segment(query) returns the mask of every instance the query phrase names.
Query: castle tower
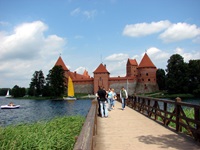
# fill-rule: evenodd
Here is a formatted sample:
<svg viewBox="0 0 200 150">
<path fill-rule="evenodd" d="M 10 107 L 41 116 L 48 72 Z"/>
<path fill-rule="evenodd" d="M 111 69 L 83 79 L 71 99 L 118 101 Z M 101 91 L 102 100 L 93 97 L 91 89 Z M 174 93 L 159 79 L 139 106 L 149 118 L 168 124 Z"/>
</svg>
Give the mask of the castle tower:
<svg viewBox="0 0 200 150">
<path fill-rule="evenodd" d="M 147 54 L 145 52 L 145 54 L 142 59 L 138 67 L 138 84 L 137 91 L 140 92 L 146 93 L 149 92 L 156 91 L 157 88 L 156 75 L 157 68 L 156 67 L 152 62 Z"/>
<path fill-rule="evenodd" d="M 68 78 L 68 75 L 70 71 L 69 70 L 66 66 L 64 62 L 61 57 L 60 55 L 56 63 L 55 62 L 55 66 L 61 66 L 63 68 L 65 77 Z M 67 79 L 66 82 L 67 84 Z"/>
<path fill-rule="evenodd" d="M 102 62 L 98 67 L 93 73 L 94 73 L 94 92 L 95 94 L 98 90 L 98 87 L 101 86 L 102 86 L 107 90 L 109 87 L 109 77 L 110 73 L 107 71 L 106 67 L 107 66 L 102 64 Z"/>
<path fill-rule="evenodd" d="M 137 77 L 138 73 L 137 66 L 138 68 L 138 64 L 136 60 L 137 59 L 128 59 L 126 66 L 126 76 L 129 77 Z"/>
</svg>

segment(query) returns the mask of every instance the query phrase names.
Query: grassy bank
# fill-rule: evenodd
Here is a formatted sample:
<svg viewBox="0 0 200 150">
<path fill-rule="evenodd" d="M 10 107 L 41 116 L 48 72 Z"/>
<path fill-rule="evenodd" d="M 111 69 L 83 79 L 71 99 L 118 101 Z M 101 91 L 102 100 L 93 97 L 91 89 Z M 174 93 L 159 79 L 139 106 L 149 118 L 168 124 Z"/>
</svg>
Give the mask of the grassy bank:
<svg viewBox="0 0 200 150">
<path fill-rule="evenodd" d="M 187 94 L 177 94 L 179 93 L 175 94 L 169 94 L 165 92 L 161 91 L 157 92 L 151 93 L 140 94 L 140 96 L 145 96 L 157 98 L 167 98 L 174 99 L 178 97 L 183 98 L 181 99 L 186 98 L 195 98 L 194 95 L 190 94 L 185 93 Z"/>
<path fill-rule="evenodd" d="M 187 117 L 191 119 L 194 119 L 194 110 L 192 109 L 184 109 L 184 112 Z M 169 125 L 170 127 L 175 129 L 176 128 L 176 124 L 172 122 L 170 122 Z M 183 127 L 182 128 L 182 132 L 188 134 L 190 134 L 190 132 L 188 132 L 188 130 Z M 190 122 L 190 126 L 195 127 L 195 125 L 194 124 Z M 161 117 L 158 117 L 158 120 L 161 121 L 162 121 Z M 183 123 L 187 124 L 185 120 L 182 120 Z M 176 117 L 172 117 L 173 120 L 176 120 Z M 172 108 L 170 112 L 174 111 L 173 110 Z M 170 116 L 171 115 L 168 115 L 168 119 Z"/>
<path fill-rule="evenodd" d="M 26 124 L 14 126 L 9 126 L 4 128 L 0 128 L 0 149 L 2 150 L 29 149 L 46 149 L 50 150 L 52 149 L 69 150 L 73 149 L 75 142 L 75 136 L 78 136 L 80 132 L 85 119 L 84 117 L 78 116 L 74 116 L 72 117 L 61 117 L 50 120 L 52 121 L 44 122 L 40 122 L 32 124 Z"/>
<path fill-rule="evenodd" d="M 36 100 L 63 100 L 63 96 L 66 97 L 68 96 L 66 95 L 64 95 L 60 97 L 50 97 L 36 96 L 32 96 L 18 97 L 14 99 L 22 99 L 27 100 L 27 99 L 31 100 L 29 99 Z M 89 95 L 86 93 L 75 93 L 75 97 L 78 99 L 85 99 L 83 98 Z M 88 99 L 87 97 L 86 99 Z"/>
</svg>

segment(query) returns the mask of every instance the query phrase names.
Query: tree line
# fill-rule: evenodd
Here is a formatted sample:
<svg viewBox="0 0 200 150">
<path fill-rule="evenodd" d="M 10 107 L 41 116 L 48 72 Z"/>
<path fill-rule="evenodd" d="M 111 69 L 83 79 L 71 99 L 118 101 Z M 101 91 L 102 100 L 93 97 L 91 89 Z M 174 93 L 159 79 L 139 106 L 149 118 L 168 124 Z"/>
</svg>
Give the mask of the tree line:
<svg viewBox="0 0 200 150">
<path fill-rule="evenodd" d="M 194 95 L 196 97 L 200 97 L 200 60 L 190 60 L 188 63 L 184 62 L 184 60 L 182 56 L 178 54 L 173 54 L 168 61 L 167 69 L 166 70 L 160 69 L 158 69 L 156 73 L 157 83 L 159 87 L 159 90 L 165 90 L 170 94 L 186 94 L 186 93 Z"/>
<path fill-rule="evenodd" d="M 60 66 L 54 66 L 49 72 L 46 78 L 45 78 L 43 73 L 42 70 L 38 71 L 35 71 L 32 78 L 28 88 L 27 89 L 20 87 L 16 85 L 9 91 L 11 91 L 10 94 L 14 97 L 22 97 L 26 95 L 30 96 L 34 96 L 38 97 L 39 96 L 50 97 L 54 98 L 55 97 L 59 97 L 63 95 L 67 87 L 66 86 L 66 81 L 63 68 Z M 8 89 L 5 88 L 0 90 L 0 95 L 5 95 Z"/>
</svg>

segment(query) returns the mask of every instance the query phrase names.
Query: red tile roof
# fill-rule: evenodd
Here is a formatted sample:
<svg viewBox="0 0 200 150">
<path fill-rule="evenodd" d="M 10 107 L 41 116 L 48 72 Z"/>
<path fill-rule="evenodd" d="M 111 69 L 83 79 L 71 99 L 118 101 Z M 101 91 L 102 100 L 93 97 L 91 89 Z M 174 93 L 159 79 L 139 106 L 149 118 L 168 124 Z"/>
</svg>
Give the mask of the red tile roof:
<svg viewBox="0 0 200 150">
<path fill-rule="evenodd" d="M 88 71 L 85 70 L 83 74 L 83 76 L 90 78 L 90 75 L 89 77 Z"/>
<path fill-rule="evenodd" d="M 89 78 L 85 76 L 77 73 L 78 72 L 68 72 L 69 76 L 73 79 L 71 80 L 78 79 L 87 79 Z"/>
<path fill-rule="evenodd" d="M 109 73 L 106 68 L 106 66 L 105 66 L 101 63 L 98 67 L 93 73 Z"/>
<path fill-rule="evenodd" d="M 128 62 L 132 65 L 138 66 L 138 64 L 136 60 L 137 59 L 128 59 Z"/>
<path fill-rule="evenodd" d="M 69 70 L 64 63 L 60 55 L 55 65 L 56 66 L 62 66 L 63 70 L 65 71 L 69 71 Z"/>
<path fill-rule="evenodd" d="M 156 67 L 152 62 L 147 54 L 145 52 L 145 54 L 142 59 L 138 67 L 139 68 L 146 68 L 147 67 L 152 68 L 156 68 Z"/>
</svg>

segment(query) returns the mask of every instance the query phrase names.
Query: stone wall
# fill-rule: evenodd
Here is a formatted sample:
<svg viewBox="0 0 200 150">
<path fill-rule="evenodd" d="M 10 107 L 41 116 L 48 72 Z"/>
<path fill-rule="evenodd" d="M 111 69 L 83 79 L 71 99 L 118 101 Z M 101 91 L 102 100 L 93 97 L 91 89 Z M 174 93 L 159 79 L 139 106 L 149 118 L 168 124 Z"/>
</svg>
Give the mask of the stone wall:
<svg viewBox="0 0 200 150">
<path fill-rule="evenodd" d="M 93 84 L 74 84 L 75 93 L 82 93 L 93 94 L 94 93 L 93 90 L 94 88 Z"/>
<path fill-rule="evenodd" d="M 120 91 L 122 86 L 124 86 L 128 93 L 128 95 L 133 95 L 135 93 L 139 93 L 137 94 L 144 93 L 149 93 L 153 92 L 158 91 L 158 85 L 155 83 L 145 83 L 147 84 L 137 82 L 136 80 L 129 80 L 128 84 L 127 81 L 128 80 L 113 80 L 108 82 L 110 83 L 109 86 L 110 88 L 114 88 L 116 93 L 119 94 Z M 93 83 L 84 83 L 86 84 L 80 83 L 75 83 L 74 85 L 75 93 L 80 93 L 95 94 L 94 91 L 94 87 Z M 108 90 L 107 88 L 106 90 Z"/>
<path fill-rule="evenodd" d="M 134 82 L 129 83 L 131 82 L 129 82 L 127 85 L 127 82 L 112 83 L 110 85 L 111 88 L 114 88 L 116 93 L 119 94 L 122 87 L 122 86 L 127 90 L 128 94 L 129 95 L 133 95 L 135 92 L 136 86 L 137 84 L 135 80 Z"/>
<path fill-rule="evenodd" d="M 135 92 L 139 94 L 144 93 L 148 93 L 155 92 L 159 90 L 158 85 L 155 83 L 145 83 L 147 84 L 141 83 L 137 83 L 136 89 Z"/>
</svg>

